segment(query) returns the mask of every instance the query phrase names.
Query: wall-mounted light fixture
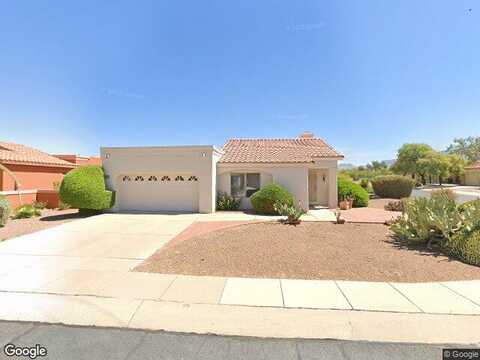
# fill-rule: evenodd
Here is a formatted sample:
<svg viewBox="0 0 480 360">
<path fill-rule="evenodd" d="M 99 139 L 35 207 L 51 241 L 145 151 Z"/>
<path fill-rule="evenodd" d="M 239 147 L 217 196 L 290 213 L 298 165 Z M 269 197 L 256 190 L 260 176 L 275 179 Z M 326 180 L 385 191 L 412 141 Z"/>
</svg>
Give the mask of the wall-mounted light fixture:
<svg viewBox="0 0 480 360">
<path fill-rule="evenodd" d="M 110 153 L 106 153 L 105 156 L 106 159 L 109 159 L 110 157 Z"/>
<path fill-rule="evenodd" d="M 324 174 L 322 177 L 323 182 L 325 183 L 326 181 L 326 177 Z"/>
</svg>

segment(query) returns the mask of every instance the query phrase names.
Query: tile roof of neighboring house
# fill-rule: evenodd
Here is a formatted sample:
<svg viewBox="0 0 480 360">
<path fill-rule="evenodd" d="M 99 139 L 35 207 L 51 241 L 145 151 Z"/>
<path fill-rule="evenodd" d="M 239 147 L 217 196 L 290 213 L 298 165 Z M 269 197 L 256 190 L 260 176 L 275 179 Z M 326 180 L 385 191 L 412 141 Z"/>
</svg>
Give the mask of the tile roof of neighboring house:
<svg viewBox="0 0 480 360">
<path fill-rule="evenodd" d="M 478 160 L 476 161 L 470 165 L 465 167 L 465 169 L 480 169 L 480 160 Z"/>
<path fill-rule="evenodd" d="M 309 138 L 299 137 L 301 138 L 281 139 L 231 139 L 223 147 L 224 154 L 219 161 L 222 163 L 302 163 L 313 162 L 315 158 L 336 158 L 340 159 L 344 157 L 320 138 Z"/>
<path fill-rule="evenodd" d="M 76 167 L 76 165 L 60 159 L 39 150 L 23 145 L 5 142 L 0 142 L 0 163 L 5 164 L 11 164 L 53 167 L 72 168 Z"/>
</svg>

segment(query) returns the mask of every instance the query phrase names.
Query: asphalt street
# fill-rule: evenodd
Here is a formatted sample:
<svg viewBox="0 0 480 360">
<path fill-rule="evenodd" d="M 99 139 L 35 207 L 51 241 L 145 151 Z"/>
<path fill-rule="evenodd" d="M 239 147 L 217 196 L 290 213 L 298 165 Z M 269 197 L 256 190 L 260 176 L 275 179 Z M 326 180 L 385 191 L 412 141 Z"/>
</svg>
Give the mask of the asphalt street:
<svg viewBox="0 0 480 360">
<path fill-rule="evenodd" d="M 5 345 L 12 344 L 8 349 L 10 353 L 27 348 L 42 347 L 46 349 L 48 355 L 35 357 L 39 359 L 84 360 L 117 360 L 181 359 L 186 360 L 192 359 L 199 360 L 240 359 L 311 360 L 315 359 L 330 360 L 367 360 L 386 359 L 413 360 L 442 359 L 442 346 L 437 346 L 418 344 L 407 344 L 360 342 L 330 340 L 268 339 L 206 335 L 184 334 L 103 328 L 80 327 L 46 324 L 38 324 L 0 321 L 0 344 L 2 344 L 0 359 L 29 359 L 29 356 L 6 356 Z M 35 350 L 37 354 L 42 351 Z"/>
</svg>

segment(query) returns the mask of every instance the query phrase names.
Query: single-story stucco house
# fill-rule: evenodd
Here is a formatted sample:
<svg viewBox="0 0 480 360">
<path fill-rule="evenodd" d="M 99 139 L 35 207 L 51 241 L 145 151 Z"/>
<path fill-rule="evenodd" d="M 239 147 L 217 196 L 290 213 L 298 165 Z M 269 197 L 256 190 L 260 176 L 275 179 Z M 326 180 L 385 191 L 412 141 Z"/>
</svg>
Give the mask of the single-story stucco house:
<svg viewBox="0 0 480 360">
<path fill-rule="evenodd" d="M 250 196 L 261 187 L 271 182 L 279 183 L 290 191 L 302 207 L 306 209 L 313 206 L 323 206 L 333 208 L 337 207 L 337 162 L 344 157 L 320 138 L 316 138 L 312 133 L 306 132 L 297 138 L 283 139 L 231 139 L 220 150 L 211 145 L 201 146 L 127 147 L 101 147 L 102 164 L 105 171 L 107 188 L 116 192 L 116 201 L 113 211 L 182 211 L 208 213 L 215 212 L 216 192 L 225 192 L 241 199 L 241 209 L 251 208 Z"/>
<path fill-rule="evenodd" d="M 480 186 L 480 160 L 479 160 L 464 168 L 466 169 L 465 170 L 465 185 L 476 186 Z"/>
</svg>

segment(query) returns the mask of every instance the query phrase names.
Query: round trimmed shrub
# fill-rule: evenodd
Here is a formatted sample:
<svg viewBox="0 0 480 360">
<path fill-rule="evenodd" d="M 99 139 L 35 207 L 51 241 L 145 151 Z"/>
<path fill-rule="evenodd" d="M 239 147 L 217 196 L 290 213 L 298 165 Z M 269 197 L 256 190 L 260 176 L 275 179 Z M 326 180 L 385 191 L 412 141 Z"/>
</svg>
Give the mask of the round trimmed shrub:
<svg viewBox="0 0 480 360">
<path fill-rule="evenodd" d="M 474 231 L 469 233 L 464 232 L 460 232 L 453 236 L 453 237 L 449 242 L 447 246 L 450 254 L 458 258 L 463 262 L 474 265 L 480 266 L 480 228 Z"/>
<path fill-rule="evenodd" d="M 374 192 L 376 195 L 382 198 L 392 198 L 399 199 L 407 197 L 411 195 L 415 182 L 411 178 L 403 176 L 397 175 L 388 175 L 386 176 L 379 176 L 375 178 L 371 181 Z"/>
<path fill-rule="evenodd" d="M 114 203 L 114 193 L 105 189 L 104 173 L 102 167 L 98 166 L 84 166 L 72 170 L 65 175 L 60 187 L 60 200 L 72 207 L 82 210 L 103 210 L 112 207 Z"/>
<path fill-rule="evenodd" d="M 5 196 L 0 194 L 0 227 L 1 227 L 5 226 L 9 218 L 9 217 L 11 210 L 10 204 L 6 197 Z"/>
<path fill-rule="evenodd" d="M 345 199 L 352 198 L 353 200 L 353 207 L 367 207 L 369 200 L 369 195 L 367 191 L 357 183 L 340 178 L 338 180 L 338 198 L 340 202 Z"/>
<path fill-rule="evenodd" d="M 251 197 L 251 203 L 253 208 L 257 213 L 262 214 L 274 215 L 278 213 L 275 209 L 275 204 L 282 205 L 286 205 L 293 206 L 295 201 L 293 196 L 290 192 L 280 185 L 276 183 L 270 183 L 263 187 L 258 191 L 254 193 Z"/>
</svg>

